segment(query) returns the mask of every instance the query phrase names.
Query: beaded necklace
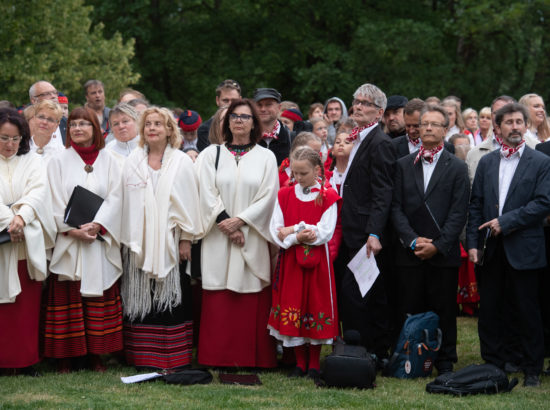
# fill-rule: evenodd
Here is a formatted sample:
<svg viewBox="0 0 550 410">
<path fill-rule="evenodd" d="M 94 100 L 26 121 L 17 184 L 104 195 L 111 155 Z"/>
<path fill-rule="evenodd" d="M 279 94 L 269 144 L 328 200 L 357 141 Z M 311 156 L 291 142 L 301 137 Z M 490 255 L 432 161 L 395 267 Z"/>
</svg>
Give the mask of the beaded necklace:
<svg viewBox="0 0 550 410">
<path fill-rule="evenodd" d="M 226 144 L 227 149 L 231 152 L 230 153 L 234 155 L 237 164 L 238 164 L 240 159 L 255 146 L 255 142 L 251 142 L 251 143 L 243 145 L 240 145 Z"/>
</svg>

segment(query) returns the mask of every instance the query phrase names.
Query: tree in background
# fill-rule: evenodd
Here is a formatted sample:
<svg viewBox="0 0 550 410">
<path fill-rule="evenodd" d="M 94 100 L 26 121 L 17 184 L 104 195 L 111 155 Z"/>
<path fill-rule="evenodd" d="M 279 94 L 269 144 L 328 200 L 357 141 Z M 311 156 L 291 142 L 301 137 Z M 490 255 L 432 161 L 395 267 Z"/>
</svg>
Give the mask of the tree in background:
<svg viewBox="0 0 550 410">
<path fill-rule="evenodd" d="M 93 7 L 84 5 L 84 0 L 3 0 L 0 16 L 0 80 L 1 98 L 10 100 L 17 105 L 29 103 L 28 90 L 31 84 L 38 80 L 46 80 L 55 85 L 57 89 L 68 95 L 71 102 L 84 102 L 84 92 L 82 88 L 85 81 L 91 78 L 100 79 L 105 85 L 107 103 L 116 100 L 120 89 L 139 80 L 139 76 L 131 67 L 130 60 L 134 54 L 134 41 L 131 37 L 125 40 L 119 33 L 113 34 L 110 39 L 105 38 L 104 25 L 99 22 L 92 27 L 90 16 Z"/>
</svg>

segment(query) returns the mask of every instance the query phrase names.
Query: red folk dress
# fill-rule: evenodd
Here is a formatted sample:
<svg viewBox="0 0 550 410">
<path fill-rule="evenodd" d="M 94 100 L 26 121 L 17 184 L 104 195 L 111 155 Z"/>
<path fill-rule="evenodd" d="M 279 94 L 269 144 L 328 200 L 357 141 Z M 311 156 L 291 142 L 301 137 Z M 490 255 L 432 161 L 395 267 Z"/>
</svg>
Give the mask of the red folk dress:
<svg viewBox="0 0 550 410">
<path fill-rule="evenodd" d="M 338 332 L 336 293 L 332 264 L 328 256 L 328 248 L 326 243 L 330 239 L 330 235 L 325 241 L 317 246 L 304 246 L 300 244 L 291 246 L 287 249 L 282 249 L 272 283 L 272 304 L 268 325 L 271 335 L 282 341 L 284 346 L 293 347 L 308 343 L 315 344 L 330 344 Z M 284 227 L 304 223 L 317 226 L 326 211 L 333 206 L 337 207 L 340 198 L 334 189 L 324 189 L 325 198 L 322 205 L 317 205 L 315 200 L 303 201 L 297 197 L 296 190 L 302 189 L 299 185 L 280 189 L 278 196 L 278 203 L 284 219 Z M 331 228 L 333 232 L 337 210 Z M 308 262 L 314 266 L 307 266 Z M 276 233 L 272 230 L 272 236 Z"/>
</svg>

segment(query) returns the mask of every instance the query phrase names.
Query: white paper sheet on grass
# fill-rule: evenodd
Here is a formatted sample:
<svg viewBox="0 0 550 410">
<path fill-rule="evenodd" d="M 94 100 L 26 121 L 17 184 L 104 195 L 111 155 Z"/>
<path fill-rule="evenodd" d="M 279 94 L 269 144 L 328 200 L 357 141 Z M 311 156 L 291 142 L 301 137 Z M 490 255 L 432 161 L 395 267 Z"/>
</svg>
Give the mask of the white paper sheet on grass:
<svg viewBox="0 0 550 410">
<path fill-rule="evenodd" d="M 372 252 L 369 258 L 367 258 L 366 249 L 366 243 L 357 253 L 349 263 L 347 266 L 353 273 L 363 298 L 368 293 L 379 274 L 379 270 L 377 266 L 375 258 Z"/>
<path fill-rule="evenodd" d="M 156 378 L 160 377 L 163 375 L 160 373 L 154 372 L 152 373 L 142 374 L 131 376 L 125 377 L 121 377 L 122 382 L 126 384 L 137 383 Z"/>
</svg>

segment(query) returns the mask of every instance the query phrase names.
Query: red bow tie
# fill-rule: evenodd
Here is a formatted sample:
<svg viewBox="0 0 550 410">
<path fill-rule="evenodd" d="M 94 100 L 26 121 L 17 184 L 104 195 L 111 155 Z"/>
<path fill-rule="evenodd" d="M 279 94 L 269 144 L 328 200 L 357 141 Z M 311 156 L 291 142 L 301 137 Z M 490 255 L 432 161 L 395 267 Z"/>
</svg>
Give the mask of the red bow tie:
<svg viewBox="0 0 550 410">
<path fill-rule="evenodd" d="M 354 127 L 351 132 L 348 138 L 346 139 L 349 141 L 354 141 L 358 138 L 360 133 L 364 130 L 368 128 L 373 126 L 373 125 L 377 124 L 377 121 L 375 121 L 371 123 L 363 126 L 361 127 Z"/>
<path fill-rule="evenodd" d="M 417 155 L 414 161 L 414 165 L 415 164 L 422 158 L 427 162 L 431 164 L 433 162 L 435 155 L 443 149 L 443 144 L 431 149 L 427 149 L 423 146 L 421 146 Z"/>
<path fill-rule="evenodd" d="M 280 130 L 280 125 L 278 121 L 276 121 L 275 125 L 272 131 L 270 132 L 264 132 L 262 137 L 265 138 L 271 138 L 278 139 L 278 134 Z"/>
</svg>

